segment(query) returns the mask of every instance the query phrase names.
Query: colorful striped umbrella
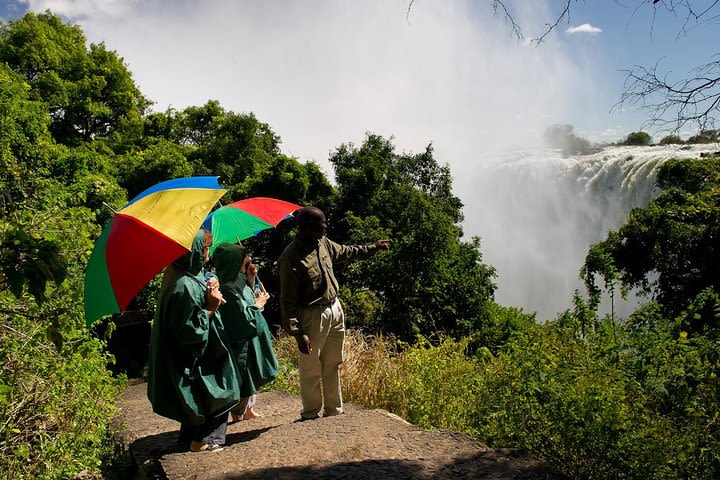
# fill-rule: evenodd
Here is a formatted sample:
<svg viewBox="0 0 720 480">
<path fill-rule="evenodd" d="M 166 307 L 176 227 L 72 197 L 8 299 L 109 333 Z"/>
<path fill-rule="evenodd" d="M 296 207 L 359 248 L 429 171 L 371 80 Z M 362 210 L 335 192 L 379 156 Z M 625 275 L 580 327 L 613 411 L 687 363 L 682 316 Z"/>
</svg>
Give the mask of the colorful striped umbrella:
<svg viewBox="0 0 720 480">
<path fill-rule="evenodd" d="M 193 240 L 212 206 L 227 192 L 218 183 L 218 177 L 190 177 L 165 181 L 142 192 L 116 213 L 106 226 L 96 242 L 86 269 L 84 299 L 86 323 L 88 327 L 101 316 L 122 312 L 143 287 L 165 267 L 190 250 Z"/>
<path fill-rule="evenodd" d="M 276 199 L 264 197 L 254 197 L 241 200 L 222 207 L 212 212 L 205 221 L 204 226 L 212 232 L 213 238 L 212 253 L 217 245 L 224 242 L 233 243 L 249 238 L 263 230 L 277 226 L 283 219 L 287 218 L 295 211 L 303 207 L 292 203 Z"/>
</svg>

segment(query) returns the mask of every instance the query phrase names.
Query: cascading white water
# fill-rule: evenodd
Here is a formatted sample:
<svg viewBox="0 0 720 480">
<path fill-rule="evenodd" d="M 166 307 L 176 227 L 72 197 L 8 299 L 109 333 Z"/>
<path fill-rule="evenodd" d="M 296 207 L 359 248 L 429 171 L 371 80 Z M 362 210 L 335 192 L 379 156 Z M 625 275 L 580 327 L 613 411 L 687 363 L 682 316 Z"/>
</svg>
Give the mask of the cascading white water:
<svg viewBox="0 0 720 480">
<path fill-rule="evenodd" d="M 493 162 L 486 162 L 470 175 L 463 175 L 466 183 L 458 182 L 459 190 L 472 192 L 465 200 L 465 234 L 481 236 L 484 261 L 496 268 L 498 273 L 496 298 L 501 304 L 524 307 L 528 311 L 538 311 L 538 320 L 553 318 L 557 312 L 570 308 L 574 289 L 584 289 L 578 275 L 590 245 L 606 238 L 608 230 L 621 226 L 633 208 L 644 206 L 659 193 L 656 184 L 657 168 L 669 158 L 700 157 L 701 153 L 718 151 L 720 146 L 713 144 L 688 146 L 608 147 L 595 154 L 575 157 L 563 157 L 558 151 L 547 149 L 517 151 L 499 156 Z M 620 315 L 627 314 L 635 308 L 637 301 L 622 302 L 616 295 L 614 312 Z M 609 305 L 603 305 L 600 311 L 609 311 Z"/>
</svg>

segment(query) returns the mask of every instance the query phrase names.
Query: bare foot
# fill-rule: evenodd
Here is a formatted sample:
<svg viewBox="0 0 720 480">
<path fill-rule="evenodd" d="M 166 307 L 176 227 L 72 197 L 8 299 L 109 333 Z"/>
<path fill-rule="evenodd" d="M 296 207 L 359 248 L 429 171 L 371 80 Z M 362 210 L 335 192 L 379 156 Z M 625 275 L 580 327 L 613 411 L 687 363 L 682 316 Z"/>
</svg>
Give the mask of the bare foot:
<svg viewBox="0 0 720 480">
<path fill-rule="evenodd" d="M 261 418 L 264 416 L 263 415 L 257 412 L 255 412 L 253 407 L 248 408 L 243 416 L 243 420 L 248 420 L 256 418 Z"/>
</svg>

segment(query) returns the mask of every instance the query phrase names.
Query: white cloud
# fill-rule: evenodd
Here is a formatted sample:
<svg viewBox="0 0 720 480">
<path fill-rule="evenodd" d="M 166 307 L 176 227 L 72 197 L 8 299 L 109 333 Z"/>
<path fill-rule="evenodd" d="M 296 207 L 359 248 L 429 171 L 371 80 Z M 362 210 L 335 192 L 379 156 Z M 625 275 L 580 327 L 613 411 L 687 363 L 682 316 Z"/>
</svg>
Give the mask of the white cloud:
<svg viewBox="0 0 720 480">
<path fill-rule="evenodd" d="M 140 0 L 20 0 L 20 2 L 25 3 L 31 11 L 40 12 L 48 9 L 67 18 L 71 18 L 77 20 L 89 18 L 113 17 L 117 18 L 126 15 L 130 13 L 134 5 Z"/>
<path fill-rule="evenodd" d="M 587 23 L 574 27 L 570 27 L 564 31 L 568 34 L 583 33 L 594 34 L 598 34 L 602 32 L 602 29 L 594 26 L 588 23 Z"/>
</svg>

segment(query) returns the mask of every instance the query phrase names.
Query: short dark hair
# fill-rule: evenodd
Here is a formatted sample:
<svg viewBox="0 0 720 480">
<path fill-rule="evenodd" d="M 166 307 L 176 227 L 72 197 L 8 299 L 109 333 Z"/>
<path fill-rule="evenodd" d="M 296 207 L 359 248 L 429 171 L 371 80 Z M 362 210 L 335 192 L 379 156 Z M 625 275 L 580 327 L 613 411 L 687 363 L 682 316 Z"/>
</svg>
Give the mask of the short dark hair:
<svg viewBox="0 0 720 480">
<path fill-rule="evenodd" d="M 319 208 L 312 206 L 308 206 L 302 208 L 297 215 L 297 221 L 299 226 L 309 225 L 312 224 L 316 225 L 320 223 L 325 220 L 325 216 L 323 212 Z"/>
</svg>

